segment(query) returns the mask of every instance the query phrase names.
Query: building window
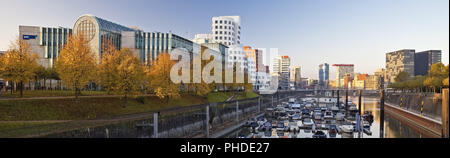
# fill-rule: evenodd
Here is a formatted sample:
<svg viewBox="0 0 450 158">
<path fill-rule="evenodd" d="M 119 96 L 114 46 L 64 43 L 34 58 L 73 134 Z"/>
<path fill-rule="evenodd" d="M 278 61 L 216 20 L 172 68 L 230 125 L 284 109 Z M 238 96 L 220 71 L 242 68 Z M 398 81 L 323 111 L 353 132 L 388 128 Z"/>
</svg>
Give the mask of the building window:
<svg viewBox="0 0 450 158">
<path fill-rule="evenodd" d="M 220 26 L 220 29 L 222 29 L 222 26 Z"/>
<path fill-rule="evenodd" d="M 215 34 L 218 34 L 218 31 L 215 31 Z"/>
<path fill-rule="evenodd" d="M 215 21 L 216 25 L 218 22 L 216 19 Z"/>
<path fill-rule="evenodd" d="M 218 26 L 215 26 L 215 29 L 218 29 Z"/>
<path fill-rule="evenodd" d="M 222 20 L 220 20 L 220 24 L 222 24 Z"/>
<path fill-rule="evenodd" d="M 90 21 L 89 20 L 85 20 L 81 22 L 80 23 L 76 29 L 77 29 L 77 33 L 82 33 L 85 38 L 89 41 L 92 40 L 96 33 L 95 25 Z"/>
</svg>

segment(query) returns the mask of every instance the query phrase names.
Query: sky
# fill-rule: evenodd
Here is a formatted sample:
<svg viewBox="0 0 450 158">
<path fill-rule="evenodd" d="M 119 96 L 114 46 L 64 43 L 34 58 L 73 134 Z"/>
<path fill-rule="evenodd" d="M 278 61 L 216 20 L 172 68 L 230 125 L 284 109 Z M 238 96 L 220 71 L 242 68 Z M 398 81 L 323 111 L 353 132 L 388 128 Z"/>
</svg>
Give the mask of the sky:
<svg viewBox="0 0 450 158">
<path fill-rule="evenodd" d="M 19 25 L 54 27 L 60 26 L 72 28 L 77 18 L 84 14 L 91 14 L 127 26 L 137 26 L 147 32 L 155 31 L 164 32 L 171 32 L 189 39 L 193 38 L 196 33 L 211 33 L 211 17 L 217 16 L 241 15 L 241 43 L 256 48 L 278 48 L 279 54 L 291 56 L 291 66 L 302 66 L 302 76 L 317 79 L 318 75 L 318 65 L 322 63 L 337 64 L 355 64 L 355 72 L 373 74 L 377 69 L 385 67 L 385 53 L 403 49 L 414 49 L 418 52 L 428 50 L 442 50 L 442 60 L 444 64 L 449 64 L 449 0 L 443 0 L 275 0 L 107 0 L 0 0 L 0 50 L 7 50 L 11 41 L 18 37 L 18 29 Z M 330 66 L 330 78 L 335 79 L 335 68 Z"/>
</svg>

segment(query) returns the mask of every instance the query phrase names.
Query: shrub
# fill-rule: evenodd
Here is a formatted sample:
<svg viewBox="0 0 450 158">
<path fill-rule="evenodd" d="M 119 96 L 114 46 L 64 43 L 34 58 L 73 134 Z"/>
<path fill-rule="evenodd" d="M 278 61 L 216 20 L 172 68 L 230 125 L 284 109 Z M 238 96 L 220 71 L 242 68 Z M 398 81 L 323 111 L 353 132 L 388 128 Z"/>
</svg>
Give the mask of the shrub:
<svg viewBox="0 0 450 158">
<path fill-rule="evenodd" d="M 143 96 L 137 96 L 136 98 L 137 102 L 144 104 L 147 102 L 147 98 Z"/>
</svg>

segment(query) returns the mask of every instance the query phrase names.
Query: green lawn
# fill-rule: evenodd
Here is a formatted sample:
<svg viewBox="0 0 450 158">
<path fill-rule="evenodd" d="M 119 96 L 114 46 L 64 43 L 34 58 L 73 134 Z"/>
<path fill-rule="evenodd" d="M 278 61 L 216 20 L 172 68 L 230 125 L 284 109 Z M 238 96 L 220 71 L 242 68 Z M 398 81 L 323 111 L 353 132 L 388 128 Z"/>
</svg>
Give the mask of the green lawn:
<svg viewBox="0 0 450 158">
<path fill-rule="evenodd" d="M 119 97 L 97 98 L 81 98 L 77 101 L 72 98 L 57 99 L 23 100 L 4 100 L 0 101 L 0 120 L 4 121 L 27 120 L 79 120 L 105 118 L 129 114 L 146 112 L 174 107 L 194 105 L 205 103 L 208 102 L 203 98 L 187 94 L 182 96 L 176 100 L 170 100 L 168 105 L 160 101 L 157 97 L 151 96 L 146 97 L 147 101 L 145 104 L 139 103 L 136 99 L 132 98 L 128 99 L 127 105 L 124 109 L 122 106 L 122 101 Z"/>
<path fill-rule="evenodd" d="M 62 120 L 78 120 L 80 121 L 60 122 L 0 122 L 0 137 L 20 137 L 38 135 L 45 133 L 70 129 L 99 126 L 103 124 L 114 122 L 94 123 L 86 120 L 110 118 L 130 114 L 142 113 L 170 108 L 188 106 L 202 104 L 210 102 L 222 102 L 234 95 L 234 92 L 214 92 L 205 97 L 200 97 L 189 94 L 181 94 L 181 98 L 174 100 L 170 100 L 168 104 L 164 103 L 158 98 L 154 96 L 145 96 L 147 101 L 143 104 L 138 101 L 134 98 L 129 98 L 126 107 L 122 107 L 122 100 L 118 97 L 98 97 L 80 98 L 76 100 L 72 98 L 44 99 L 8 100 L 0 100 L 0 121 L 13 121 Z M 258 95 L 254 93 L 240 93 L 238 99 L 257 97 Z M 43 91 L 47 94 L 53 94 L 53 96 L 62 96 L 61 91 Z M 28 96 L 48 96 L 44 94 L 28 93 Z M 105 95 L 100 93 L 92 95 Z"/>
<path fill-rule="evenodd" d="M 235 94 L 232 92 L 214 92 L 209 94 L 208 93 L 207 98 L 208 102 L 212 103 L 217 102 L 223 102 L 227 100 L 229 98 Z"/>
<path fill-rule="evenodd" d="M 237 99 L 240 99 L 238 100 L 242 99 L 251 98 L 255 98 L 259 96 L 259 95 L 253 92 L 245 92 L 241 94 L 240 94 Z"/>
<path fill-rule="evenodd" d="M 23 98 L 40 97 L 57 97 L 74 96 L 74 91 L 54 90 L 33 90 L 35 91 L 28 90 L 24 90 L 23 93 Z M 95 96 L 106 95 L 108 94 L 104 91 L 82 91 L 81 94 L 81 96 Z M 1 96 L 13 98 L 19 98 L 20 96 L 20 91 L 14 91 L 12 95 L 10 92 L 9 92 L 1 94 L 0 95 Z"/>
<path fill-rule="evenodd" d="M 60 126 L 64 124 L 62 123 L 55 123 L 35 122 L 0 122 L 0 137 L 4 138 L 7 137 L 17 137 L 29 135 L 34 134 L 38 134 L 51 131 L 55 129 L 51 127 Z"/>
</svg>

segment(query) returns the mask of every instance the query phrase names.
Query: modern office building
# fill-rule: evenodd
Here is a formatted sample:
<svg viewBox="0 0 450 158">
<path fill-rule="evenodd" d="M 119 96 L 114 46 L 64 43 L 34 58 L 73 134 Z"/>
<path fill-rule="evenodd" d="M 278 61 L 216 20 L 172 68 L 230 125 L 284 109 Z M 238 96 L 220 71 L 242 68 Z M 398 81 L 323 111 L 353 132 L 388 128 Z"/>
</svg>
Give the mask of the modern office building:
<svg viewBox="0 0 450 158">
<path fill-rule="evenodd" d="M 144 63 L 149 64 L 152 60 L 156 60 L 158 55 L 163 52 L 170 53 L 176 49 L 181 49 L 190 54 L 191 60 L 193 55 L 200 54 L 202 45 L 172 33 L 150 32 L 145 32 L 137 28 L 124 26 L 89 14 L 86 14 L 79 17 L 74 24 L 73 29 L 60 27 L 55 28 L 32 26 L 19 26 L 19 34 L 21 38 L 29 43 L 34 51 L 38 54 L 40 58 L 39 63 L 46 67 L 52 67 L 61 49 L 67 42 L 68 37 L 73 34 L 82 33 L 87 40 L 96 58 L 100 61 L 101 57 L 106 45 L 110 43 L 118 49 L 125 48 L 130 48 L 139 58 Z M 225 64 L 225 57 L 227 53 L 227 47 L 223 45 L 206 44 L 207 50 L 216 51 L 212 54 L 217 54 L 221 57 L 215 58 Z"/>
<path fill-rule="evenodd" d="M 388 84 L 390 83 L 394 83 L 396 77 L 399 73 L 404 71 L 405 72 L 409 73 L 410 77 L 412 78 L 415 74 L 415 69 L 414 71 L 415 63 L 414 65 L 415 57 L 415 50 L 411 49 L 403 49 L 405 50 L 394 51 L 396 52 L 391 52 L 386 54 L 386 80 Z"/>
<path fill-rule="evenodd" d="M 365 85 L 365 89 L 368 90 L 377 90 L 381 88 L 380 85 L 381 82 L 380 81 L 381 77 L 378 75 L 368 75 L 366 79 Z"/>
<path fill-rule="evenodd" d="M 294 86 L 296 89 L 300 89 L 302 88 L 301 79 L 301 68 L 300 66 L 296 66 L 293 68 L 294 80 Z"/>
<path fill-rule="evenodd" d="M 280 67 L 281 69 L 280 65 L 281 67 L 281 61 L 279 57 L 275 57 L 277 58 L 273 58 L 272 63 L 272 69 L 271 73 L 280 73 Z"/>
<path fill-rule="evenodd" d="M 33 52 L 37 54 L 39 58 L 38 63 L 45 67 L 52 67 L 58 56 L 60 52 L 63 47 L 67 42 L 68 37 L 72 34 L 72 29 L 68 28 L 59 27 L 59 28 L 44 27 L 32 26 L 19 26 L 19 37 L 30 45 L 33 51 Z"/>
<path fill-rule="evenodd" d="M 426 50 L 428 51 L 419 52 L 415 53 L 414 62 L 414 74 L 415 76 L 420 75 L 424 76 L 428 74 L 428 72 L 433 64 L 441 62 L 442 54 L 441 50 Z"/>
<path fill-rule="evenodd" d="M 249 60 L 250 58 L 254 60 L 255 62 L 255 70 L 258 72 L 266 72 L 265 67 L 263 63 L 263 54 L 262 50 L 256 49 L 251 48 L 253 47 L 248 46 L 244 46 L 244 51 L 246 55 L 246 56 Z"/>
<path fill-rule="evenodd" d="M 220 43 L 224 44 L 228 46 L 233 45 L 240 45 L 241 43 L 241 21 L 240 16 L 220 16 L 218 17 L 213 17 L 212 20 L 212 42 L 215 43 Z"/>
<path fill-rule="evenodd" d="M 279 89 L 285 90 L 289 89 L 290 77 L 290 57 L 288 56 L 281 56 L 279 59 L 279 75 L 280 73 L 279 86 L 280 87 Z"/>
<path fill-rule="evenodd" d="M 385 77 L 385 74 L 386 72 L 384 68 L 379 68 L 381 69 L 377 69 L 377 71 L 373 74 L 381 77 Z"/>
<path fill-rule="evenodd" d="M 336 88 L 343 88 L 347 87 L 349 80 L 351 80 L 353 78 L 354 74 L 354 65 L 352 64 L 333 64 L 332 66 L 336 67 L 336 78 L 335 80 L 336 84 Z"/>
<path fill-rule="evenodd" d="M 319 67 L 319 84 L 320 86 L 327 87 L 329 79 L 329 64 L 325 63 L 324 64 L 320 64 Z"/>
<path fill-rule="evenodd" d="M 209 43 L 213 43 L 212 41 L 213 35 L 211 34 L 196 34 L 194 39 L 192 41 L 195 43 L 200 44 Z"/>
<path fill-rule="evenodd" d="M 265 78 L 267 75 L 264 64 L 263 63 L 263 54 L 262 50 L 254 49 L 253 49 L 249 46 L 244 46 L 244 50 L 246 57 L 246 58 L 248 61 L 248 73 L 251 75 L 254 86 L 254 89 L 259 89 L 257 85 L 256 84 L 258 83 L 258 79 Z"/>
<path fill-rule="evenodd" d="M 111 22 L 95 16 L 88 14 L 86 14 L 79 17 L 75 23 L 73 29 L 74 27 L 74 34 L 83 34 L 87 40 L 95 56 L 100 60 L 103 52 L 106 47 L 105 46 L 109 43 L 116 47 L 117 49 L 121 49 L 123 41 L 122 37 L 128 40 L 126 35 L 122 35 L 122 32 L 129 32 L 136 33 L 140 30 L 135 30 L 131 28 Z M 142 58 L 141 53 L 139 57 Z M 133 38 L 132 36 L 128 38 Z M 129 48 L 134 48 L 133 46 Z"/>
<path fill-rule="evenodd" d="M 356 74 L 352 82 L 352 87 L 355 89 L 366 89 L 366 82 L 369 75 L 367 74 L 358 74 L 357 76 Z"/>
<path fill-rule="evenodd" d="M 247 64 L 248 62 L 246 58 L 245 52 L 243 47 L 239 45 L 230 45 L 232 46 L 228 46 L 228 56 L 227 54 L 228 61 L 227 68 L 233 68 L 233 65 L 240 65 L 241 69 L 247 69 Z"/>
</svg>

